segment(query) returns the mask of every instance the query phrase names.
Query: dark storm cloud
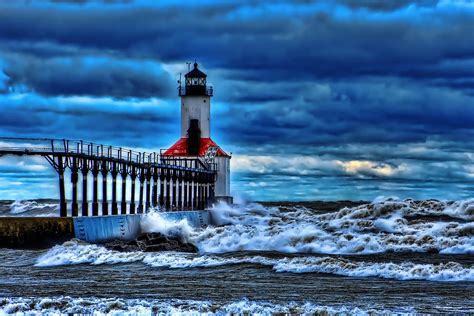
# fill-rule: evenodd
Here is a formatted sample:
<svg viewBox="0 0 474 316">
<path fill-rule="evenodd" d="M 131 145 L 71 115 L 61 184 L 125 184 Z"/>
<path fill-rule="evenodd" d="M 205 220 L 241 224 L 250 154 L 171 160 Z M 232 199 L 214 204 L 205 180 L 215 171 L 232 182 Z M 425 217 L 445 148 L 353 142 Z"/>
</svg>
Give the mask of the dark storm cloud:
<svg viewBox="0 0 474 316">
<path fill-rule="evenodd" d="M 120 98 L 129 97 L 138 97 L 142 98 L 170 96 L 173 90 L 170 76 L 158 66 L 148 63 L 133 63 L 128 61 L 98 58 L 66 58 L 40 59 L 29 56 L 15 56 L 15 58 L 6 58 L 6 66 L 3 71 L 8 78 L 7 84 L 13 89 L 18 86 L 24 86 L 38 93 L 45 95 L 83 95 L 108 96 Z"/>
<path fill-rule="evenodd" d="M 178 136 L 179 100 L 170 98 L 175 92 L 172 78 L 185 69 L 184 62 L 196 58 L 216 88 L 213 103 L 213 138 L 227 150 L 233 152 L 234 183 L 255 198 L 372 198 L 379 195 L 468 197 L 474 175 L 472 149 L 474 145 L 474 43 L 471 39 L 474 28 L 474 9 L 470 3 L 459 1 L 377 1 L 373 0 L 295 1 L 191 2 L 185 8 L 177 1 L 83 1 L 31 1 L 0 4 L 0 79 L 1 135 L 81 138 L 133 147 L 167 147 Z M 288 180 L 295 186 L 288 189 Z"/>
<path fill-rule="evenodd" d="M 340 2 L 345 4 L 351 8 L 356 9 L 365 8 L 374 11 L 391 11 L 403 8 L 404 7 L 415 4 L 421 7 L 431 7 L 439 2 L 436 0 L 420 0 L 416 1 L 410 0 L 385 1 L 371 0 L 343 0 Z"/>
<path fill-rule="evenodd" d="M 55 3 L 65 3 L 80 4 L 84 4 L 92 2 L 107 4 L 112 4 L 129 3 L 134 1 L 132 0 L 49 0 L 50 2 Z"/>
<path fill-rule="evenodd" d="M 89 49 L 109 50 L 128 56 L 156 58 L 166 62 L 187 60 L 191 55 L 214 66 L 236 70 L 235 75 L 241 78 L 256 80 L 294 79 L 326 77 L 349 77 L 361 75 L 392 75 L 430 79 L 435 71 L 439 77 L 457 77 L 472 75 L 472 70 L 457 71 L 464 61 L 474 55 L 474 43 L 470 39 L 470 30 L 474 29 L 474 20 L 471 13 L 449 7 L 437 6 L 432 2 L 418 2 L 419 11 L 406 9 L 417 3 L 405 1 L 395 6 L 366 1 L 366 6 L 347 5 L 344 1 L 337 5 L 320 1 L 314 5 L 306 4 L 308 12 L 290 17 L 277 9 L 266 14 L 259 13 L 267 7 L 260 2 L 240 6 L 236 4 L 194 7 L 190 10 L 182 10 L 180 6 L 131 8 L 122 10 L 107 10 L 107 6 L 77 10 L 7 6 L 0 11 L 0 36 L 4 41 L 17 40 L 36 42 L 47 41 Z M 379 17 L 358 9 L 365 7 L 386 7 Z M 341 8 L 355 11 L 337 15 Z M 444 67 L 437 67 L 448 61 L 458 62 L 458 66 L 447 63 Z"/>
<path fill-rule="evenodd" d="M 79 139 L 120 146 L 148 148 L 159 148 L 171 145 L 178 130 L 179 116 L 179 108 L 174 105 L 161 104 L 156 102 L 136 102 L 134 106 L 130 106 L 126 103 L 120 104 L 119 102 L 105 99 L 55 99 L 32 96 L 16 100 L 12 100 L 5 96 L 0 96 L 0 107 L 2 111 L 0 118 L 0 135 L 12 137 L 16 136 Z"/>
<path fill-rule="evenodd" d="M 292 101 L 268 101 L 263 108 L 255 107 L 254 102 L 239 106 L 238 111 L 231 107 L 217 123 L 220 129 L 229 130 L 228 141 L 252 144 L 264 143 L 278 146 L 287 144 L 312 146 L 360 143 L 366 144 L 423 142 L 437 138 L 470 143 L 474 134 L 472 127 L 474 123 L 474 97 L 446 88 L 437 88 L 421 85 L 415 81 L 402 81 L 391 78 L 376 78 L 371 80 L 367 79 L 344 82 L 324 82 L 297 87 L 289 85 L 287 90 L 284 83 L 273 86 L 277 96 L 282 90 L 297 95 Z M 252 96 L 252 88 L 246 91 Z M 246 122 L 245 127 L 239 122 Z"/>
</svg>

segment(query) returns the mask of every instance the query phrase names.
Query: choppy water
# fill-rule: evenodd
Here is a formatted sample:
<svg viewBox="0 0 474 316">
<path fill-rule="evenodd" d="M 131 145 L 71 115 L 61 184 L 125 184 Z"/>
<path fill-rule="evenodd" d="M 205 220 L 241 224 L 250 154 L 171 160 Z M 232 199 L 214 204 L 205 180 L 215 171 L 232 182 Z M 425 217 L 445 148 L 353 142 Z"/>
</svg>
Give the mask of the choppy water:
<svg viewBox="0 0 474 316">
<path fill-rule="evenodd" d="M 174 223 L 163 220 L 158 213 L 152 213 L 142 221 L 142 228 L 148 231 L 158 231 L 194 242 L 199 248 L 200 254 L 170 253 L 121 253 L 74 240 L 44 251 L 0 250 L 0 313 L 31 312 L 72 313 L 205 313 L 212 314 L 243 313 L 340 313 L 357 314 L 374 313 L 455 312 L 474 313 L 474 201 L 443 202 L 435 201 L 401 201 L 380 199 L 369 204 L 327 212 L 314 208 L 288 203 L 281 207 L 265 207 L 259 204 L 247 204 L 234 207 L 219 205 L 212 212 L 213 218 L 222 225 L 194 231 L 185 221 Z M 15 211 L 24 215 L 32 213 L 36 216 L 56 210 L 47 200 L 27 207 L 25 202 L 4 203 L 3 214 Z"/>
</svg>

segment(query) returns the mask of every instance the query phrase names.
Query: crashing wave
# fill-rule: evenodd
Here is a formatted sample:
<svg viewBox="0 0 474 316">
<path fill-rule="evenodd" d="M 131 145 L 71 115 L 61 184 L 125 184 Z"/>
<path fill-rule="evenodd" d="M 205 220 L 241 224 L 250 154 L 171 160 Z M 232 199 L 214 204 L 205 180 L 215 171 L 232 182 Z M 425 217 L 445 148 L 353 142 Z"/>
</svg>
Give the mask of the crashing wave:
<svg viewBox="0 0 474 316">
<path fill-rule="evenodd" d="M 75 240 L 53 248 L 37 259 L 36 265 L 41 267 L 71 264 L 82 264 L 86 263 L 96 265 L 141 262 L 153 267 L 177 269 L 186 268 L 211 267 L 238 264 L 256 264 L 270 267 L 277 272 L 306 273 L 325 273 L 353 277 L 376 277 L 401 280 L 457 281 L 474 281 L 474 266 L 451 262 L 435 264 L 422 264 L 410 262 L 393 263 L 389 262 L 377 262 L 355 261 L 345 258 L 324 256 L 320 257 L 313 256 L 295 257 L 271 258 L 259 255 L 234 256 L 200 255 L 165 252 L 157 253 L 129 252 L 116 252 L 97 245 L 89 245 Z"/>
<path fill-rule="evenodd" d="M 454 258 L 441 263 L 389 262 L 371 262 L 369 256 L 365 262 L 336 256 L 397 252 L 431 252 L 445 254 L 474 254 L 474 224 L 472 220 L 473 201 L 447 202 L 386 199 L 352 208 L 345 208 L 333 213 L 318 214 L 314 210 L 302 207 L 265 207 L 259 204 L 247 204 L 238 206 L 218 205 L 212 210 L 212 218 L 221 224 L 194 231 L 185 221 L 174 222 L 162 218 L 157 211 L 145 217 L 142 223 L 144 231 L 160 232 L 166 235 L 179 235 L 197 245 L 200 255 L 176 253 L 115 252 L 96 245 L 90 245 L 75 240 L 53 248 L 38 258 L 36 266 L 49 266 L 71 264 L 111 264 L 133 262 L 142 262 L 153 267 L 170 268 L 210 267 L 234 264 L 257 264 L 271 267 L 275 272 L 308 273 L 327 273 L 351 277 L 375 277 L 402 280 L 454 281 L 473 281 L 474 265 L 456 263 Z M 223 253 L 237 253 L 241 251 L 280 252 L 280 259 L 263 255 L 219 255 Z"/>
<path fill-rule="evenodd" d="M 57 203 L 46 203 L 38 201 L 32 200 L 17 200 L 10 204 L 9 208 L 10 210 L 8 215 L 13 215 L 17 216 L 22 215 L 31 215 L 44 217 L 51 216 L 58 216 L 58 210 L 59 208 Z"/>
<path fill-rule="evenodd" d="M 390 314 L 396 313 L 401 314 L 413 313 L 414 309 L 410 307 L 400 308 L 396 310 L 389 310 L 381 308 L 349 306 L 328 306 L 307 302 L 276 303 L 263 301 L 255 301 L 244 299 L 227 303 L 220 303 L 209 301 L 185 300 L 153 300 L 109 298 L 73 298 L 65 296 L 46 298 L 0 298 L 0 314 L 27 314 L 31 315 L 42 314 L 54 315 L 65 314 L 84 314 L 141 315 L 161 314 L 168 315 L 194 315 L 199 314 L 214 315 L 243 314 L 247 315 L 294 314 L 311 314 L 334 315 L 346 314 L 357 315 Z"/>
<path fill-rule="evenodd" d="M 233 207 L 221 204 L 212 209 L 212 217 L 222 224 L 232 224 L 224 226 L 209 227 L 203 231 L 196 232 L 190 235 L 203 253 L 221 253 L 237 251 L 275 251 L 287 253 L 354 254 L 368 254 L 388 252 L 432 252 L 466 254 L 474 253 L 474 200 L 455 202 L 400 200 L 388 199 L 352 208 L 344 208 L 336 212 L 317 215 L 313 210 L 302 207 L 267 208 L 257 204 L 250 204 Z"/>
</svg>

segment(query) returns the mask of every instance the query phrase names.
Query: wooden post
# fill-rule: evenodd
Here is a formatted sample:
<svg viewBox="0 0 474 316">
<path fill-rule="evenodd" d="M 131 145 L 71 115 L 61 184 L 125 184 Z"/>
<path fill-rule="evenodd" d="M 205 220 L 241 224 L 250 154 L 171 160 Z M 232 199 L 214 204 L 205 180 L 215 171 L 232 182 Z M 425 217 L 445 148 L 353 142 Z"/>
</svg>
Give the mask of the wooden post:
<svg viewBox="0 0 474 316">
<path fill-rule="evenodd" d="M 60 216 L 63 217 L 67 217 L 67 204 L 65 196 L 65 192 L 64 173 L 64 164 L 62 155 L 57 157 L 58 165 L 59 181 L 60 201 Z"/>
<path fill-rule="evenodd" d="M 136 167 L 134 166 L 132 166 L 131 177 L 131 184 L 130 207 L 130 214 L 134 214 L 136 213 L 135 200 L 135 181 L 137 176 L 136 171 Z"/>
<path fill-rule="evenodd" d="M 127 214 L 127 210 L 126 191 L 126 183 L 128 174 L 127 171 L 127 164 L 125 163 L 123 163 L 121 173 L 121 181 L 122 185 L 121 198 L 121 214 L 123 215 Z"/>
<path fill-rule="evenodd" d="M 150 209 L 151 205 L 151 180 L 152 176 L 151 171 L 151 167 L 149 167 L 147 168 L 146 177 L 147 182 L 146 185 L 146 206 L 145 211 L 147 211 Z"/>
<path fill-rule="evenodd" d="M 112 165 L 111 176 L 112 174 L 112 215 L 118 215 L 117 196 L 117 177 L 118 173 L 117 169 L 116 162 L 113 162 Z"/>
<path fill-rule="evenodd" d="M 78 192 L 77 188 L 78 178 L 78 172 L 77 159 L 76 157 L 72 157 L 71 179 L 72 187 L 72 217 L 77 217 L 78 215 Z"/>
<path fill-rule="evenodd" d="M 102 168 L 101 170 L 103 183 L 102 192 L 102 215 L 109 215 L 108 204 L 107 185 L 107 180 L 108 172 L 107 167 L 107 163 L 104 159 L 104 161 L 102 161 Z"/>
<path fill-rule="evenodd" d="M 86 217 L 89 216 L 88 207 L 88 188 L 87 181 L 89 170 L 88 164 L 88 160 L 85 158 L 83 158 L 82 175 L 82 210 L 81 215 Z"/>
<path fill-rule="evenodd" d="M 93 216 L 97 216 L 99 215 L 98 196 L 98 176 L 99 172 L 98 161 L 94 159 L 93 163 L 93 167 L 92 171 L 93 177 L 93 195 L 92 210 L 92 214 Z"/>
<path fill-rule="evenodd" d="M 142 167 L 140 170 L 140 174 L 139 179 L 140 183 L 139 202 L 137 213 L 143 213 L 143 208 L 144 210 L 143 204 L 144 190 L 145 172 L 145 171 Z"/>
</svg>

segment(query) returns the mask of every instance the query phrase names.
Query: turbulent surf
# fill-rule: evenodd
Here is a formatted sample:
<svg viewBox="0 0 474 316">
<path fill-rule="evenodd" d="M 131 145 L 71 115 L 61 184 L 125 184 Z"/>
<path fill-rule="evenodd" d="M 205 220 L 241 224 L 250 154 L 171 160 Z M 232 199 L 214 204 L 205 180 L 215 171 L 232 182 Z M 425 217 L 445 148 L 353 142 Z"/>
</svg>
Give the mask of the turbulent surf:
<svg viewBox="0 0 474 316">
<path fill-rule="evenodd" d="M 474 200 L 456 201 L 425 201 L 386 199 L 381 198 L 369 203 L 341 208 L 335 211 L 320 209 L 314 204 L 285 203 L 279 206 L 271 206 L 254 203 L 231 206 L 224 204 L 216 205 L 211 212 L 212 220 L 219 225 L 194 230 L 185 220 L 177 222 L 167 221 L 155 210 L 142 219 L 142 230 L 180 238 L 197 246 L 198 253 L 157 252 L 147 253 L 139 251 L 117 252 L 104 247 L 73 240 L 44 251 L 4 250 L 0 268 L 5 273 L 14 273 L 18 280 L 40 284 L 45 272 L 58 273 L 82 273 L 85 282 L 97 282 L 104 290 L 89 290 L 87 297 L 80 292 L 74 277 L 60 277 L 72 290 L 62 290 L 70 296 L 47 296 L 48 291 L 12 287 L 4 278 L 0 311 L 34 313 L 43 311 L 69 313 L 96 311 L 103 313 L 115 311 L 122 313 L 148 313 L 153 311 L 220 314 L 233 313 L 319 313 L 389 313 L 474 311 L 470 298 L 474 292 Z M 425 295 L 417 296 L 409 294 L 418 288 L 424 288 Z M 29 210 L 38 216 L 41 205 L 36 204 Z M 112 273 L 106 284 L 99 276 L 103 273 Z M 9 204 L 12 211 L 27 203 Z M 137 283 L 124 285 L 124 277 Z M 398 296 L 383 295 L 396 290 Z M 103 296 L 105 288 L 113 294 Z M 287 290 L 281 293 L 282 281 Z M 218 288 L 219 295 L 209 292 Z M 21 214 L 28 214 L 28 210 L 22 210 Z M 50 212 L 48 205 L 43 212 Z"/>
</svg>

